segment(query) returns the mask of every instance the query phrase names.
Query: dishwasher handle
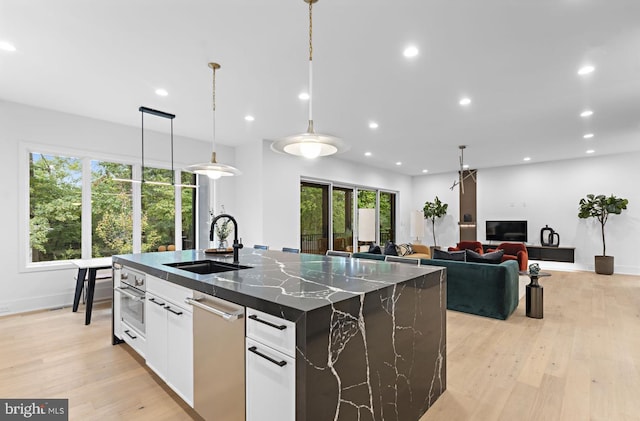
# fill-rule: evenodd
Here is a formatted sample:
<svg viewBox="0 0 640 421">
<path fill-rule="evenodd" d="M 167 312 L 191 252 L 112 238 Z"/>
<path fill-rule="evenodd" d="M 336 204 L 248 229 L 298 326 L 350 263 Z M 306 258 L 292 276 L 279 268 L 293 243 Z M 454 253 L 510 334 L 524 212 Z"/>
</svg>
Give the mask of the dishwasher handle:
<svg viewBox="0 0 640 421">
<path fill-rule="evenodd" d="M 186 298 L 185 303 L 192 305 L 201 309 L 209 312 L 221 317 L 225 320 L 231 322 L 243 318 L 244 314 L 244 310 L 240 309 L 232 313 L 227 312 L 202 303 L 198 299 Z"/>
</svg>

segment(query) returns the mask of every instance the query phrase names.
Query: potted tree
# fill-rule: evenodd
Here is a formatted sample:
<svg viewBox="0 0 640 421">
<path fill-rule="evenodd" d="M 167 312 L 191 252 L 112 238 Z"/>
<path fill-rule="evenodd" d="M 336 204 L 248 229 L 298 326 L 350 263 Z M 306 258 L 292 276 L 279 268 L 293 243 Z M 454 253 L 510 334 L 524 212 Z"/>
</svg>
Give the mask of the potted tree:
<svg viewBox="0 0 640 421">
<path fill-rule="evenodd" d="M 605 226 L 610 214 L 621 214 L 623 210 L 627 209 L 628 200 L 616 197 L 613 195 L 609 196 L 588 194 L 586 198 L 582 198 L 579 203 L 579 217 L 584 219 L 592 217 L 596 218 L 601 225 L 601 229 L 603 252 L 601 256 L 595 255 L 595 272 L 599 274 L 604 274 L 611 275 L 614 271 L 614 256 L 606 256 Z"/>
<path fill-rule="evenodd" d="M 436 219 L 445 216 L 447 212 L 448 204 L 442 203 L 436 195 L 434 202 L 425 202 L 423 209 L 425 219 L 429 219 L 432 223 L 432 227 L 434 243 L 434 248 L 438 248 L 436 240 L 435 227 L 435 223 Z"/>
</svg>

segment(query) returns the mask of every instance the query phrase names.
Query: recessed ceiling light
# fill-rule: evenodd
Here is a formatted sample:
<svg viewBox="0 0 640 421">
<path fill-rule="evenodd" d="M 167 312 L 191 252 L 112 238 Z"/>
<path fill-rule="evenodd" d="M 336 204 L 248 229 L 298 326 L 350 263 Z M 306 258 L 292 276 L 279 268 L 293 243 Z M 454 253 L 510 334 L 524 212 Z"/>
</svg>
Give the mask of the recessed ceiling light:
<svg viewBox="0 0 640 421">
<path fill-rule="evenodd" d="M 374 129 L 378 128 L 379 127 L 378 123 L 374 122 L 370 122 L 369 124 L 369 128 Z"/>
<path fill-rule="evenodd" d="M 525 157 L 524 159 L 523 157 L 523 161 L 529 161 L 532 159 L 529 157 Z"/>
<path fill-rule="evenodd" d="M 300 100 L 309 100 L 310 98 L 309 94 L 305 92 L 303 92 L 299 94 L 298 97 Z"/>
<path fill-rule="evenodd" d="M 585 66 L 584 66 L 578 70 L 578 75 L 586 75 L 592 73 L 595 69 L 595 67 L 591 65 L 587 65 Z"/>
<path fill-rule="evenodd" d="M 244 119 L 247 121 L 253 121 L 256 119 L 252 116 L 250 115 L 246 115 Z"/>
<path fill-rule="evenodd" d="M 372 155 L 372 153 L 370 152 L 365 152 L 365 154 L 364 155 L 368 157 Z"/>
<path fill-rule="evenodd" d="M 403 51 L 403 55 L 408 58 L 417 56 L 419 52 L 418 48 L 414 46 L 409 46 Z"/>
<path fill-rule="evenodd" d="M 467 97 L 463 98 L 459 101 L 459 105 L 466 106 L 471 104 L 471 99 Z"/>
<path fill-rule="evenodd" d="M 593 133 L 590 133 L 586 134 L 582 137 L 585 139 L 589 139 L 594 137 L 594 134 Z"/>
<path fill-rule="evenodd" d="M 593 111 L 589 110 L 586 110 L 584 111 L 579 115 L 584 118 L 584 117 L 588 117 L 592 115 L 593 115 Z"/>
<path fill-rule="evenodd" d="M 16 47 L 12 44 L 8 42 L 4 41 L 0 41 L 0 50 L 11 52 L 15 52 L 16 51 Z"/>
<path fill-rule="evenodd" d="M 395 165 L 400 166 L 402 165 L 402 162 L 399 161 L 395 163 Z"/>
<path fill-rule="evenodd" d="M 590 149 L 585 152 L 588 154 L 593 154 L 595 151 L 596 150 Z"/>
<path fill-rule="evenodd" d="M 428 173 L 428 170 L 427 169 L 423 169 L 422 172 L 423 173 Z"/>
<path fill-rule="evenodd" d="M 155 93 L 160 96 L 168 96 L 168 92 L 164 89 L 156 89 Z"/>
</svg>

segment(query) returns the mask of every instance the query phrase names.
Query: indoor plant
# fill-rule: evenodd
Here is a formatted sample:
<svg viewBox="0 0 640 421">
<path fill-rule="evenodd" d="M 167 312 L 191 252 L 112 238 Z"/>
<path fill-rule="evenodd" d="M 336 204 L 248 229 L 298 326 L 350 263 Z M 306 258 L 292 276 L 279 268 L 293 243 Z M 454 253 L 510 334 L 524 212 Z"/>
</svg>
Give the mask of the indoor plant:
<svg viewBox="0 0 640 421">
<path fill-rule="evenodd" d="M 429 219 L 432 223 L 433 236 L 434 242 L 434 247 L 437 248 L 436 240 L 435 227 L 435 223 L 436 219 L 441 217 L 445 215 L 447 211 L 448 204 L 441 202 L 436 195 L 434 202 L 425 202 L 423 209 L 425 219 Z"/>
<path fill-rule="evenodd" d="M 588 194 L 586 198 L 582 198 L 579 203 L 579 218 L 588 218 L 593 217 L 597 219 L 601 225 L 601 229 L 603 252 L 601 256 L 595 256 L 595 272 L 599 274 L 612 274 L 614 270 L 614 260 L 613 256 L 606 256 L 606 250 L 605 233 L 604 228 L 610 214 L 620 214 L 623 210 L 627 209 L 628 200 L 616 197 L 612 195 L 608 197 L 601 195 L 596 196 L 592 194 Z"/>
</svg>

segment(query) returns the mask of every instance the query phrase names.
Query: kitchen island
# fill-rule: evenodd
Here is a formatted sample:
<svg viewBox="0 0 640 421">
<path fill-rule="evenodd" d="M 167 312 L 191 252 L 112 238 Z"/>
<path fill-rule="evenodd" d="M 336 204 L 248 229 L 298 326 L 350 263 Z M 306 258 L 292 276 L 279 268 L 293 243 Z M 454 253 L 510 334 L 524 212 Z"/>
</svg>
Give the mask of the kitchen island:
<svg viewBox="0 0 640 421">
<path fill-rule="evenodd" d="M 446 389 L 446 275 L 443 268 L 337 257 L 248 249 L 240 251 L 240 264 L 247 268 L 212 274 L 196 274 L 168 265 L 207 260 L 231 263 L 231 256 L 205 254 L 198 251 L 183 251 L 113 256 L 114 264 L 124 265 L 169 283 L 212 296 L 247 308 L 248 319 L 283 329 L 290 323 L 295 338 L 291 357 L 272 358 L 278 353 L 268 347 L 272 363 L 295 367 L 292 403 L 267 401 L 263 408 L 291 405 L 295 420 L 376 420 L 417 421 Z M 255 395 L 259 393 L 269 394 L 270 390 L 257 391 L 253 387 L 252 366 L 247 363 L 247 419 L 251 419 L 251 402 L 265 398 Z M 247 324 L 247 361 L 255 354 L 265 356 L 256 347 Z M 283 319 L 282 326 L 257 319 L 263 316 Z M 263 412 L 262 419 L 276 419 Z"/>
</svg>

